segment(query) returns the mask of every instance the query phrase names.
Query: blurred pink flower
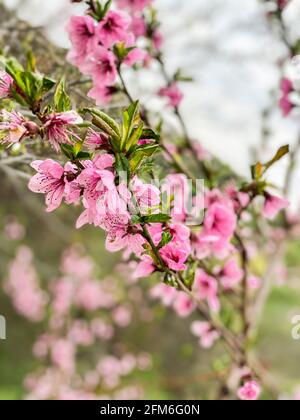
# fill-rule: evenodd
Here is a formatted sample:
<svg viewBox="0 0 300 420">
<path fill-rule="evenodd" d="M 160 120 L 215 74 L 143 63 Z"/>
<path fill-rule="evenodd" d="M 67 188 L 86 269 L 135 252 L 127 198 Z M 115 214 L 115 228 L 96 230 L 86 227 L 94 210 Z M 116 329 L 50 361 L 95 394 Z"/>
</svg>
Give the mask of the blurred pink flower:
<svg viewBox="0 0 300 420">
<path fill-rule="evenodd" d="M 212 311 L 217 312 L 220 310 L 220 303 L 218 297 L 218 286 L 216 280 L 205 272 L 205 271 L 199 268 L 196 272 L 194 284 L 194 289 L 201 300 L 206 300 L 209 306 Z"/>
<path fill-rule="evenodd" d="M 95 24 L 93 19 L 89 16 L 72 16 L 68 24 L 67 29 L 71 43 L 72 43 L 72 48 L 69 53 L 68 56 L 69 61 L 73 64 L 80 67 L 84 64 L 87 57 L 94 49 L 96 45 L 96 41 Z"/>
<path fill-rule="evenodd" d="M 84 68 L 84 72 L 93 76 L 94 86 L 110 86 L 114 84 L 117 78 L 117 74 L 116 61 L 114 54 L 110 51 L 106 49 L 101 46 L 98 46 L 93 53 L 93 55 L 90 55 L 87 61 Z"/>
<path fill-rule="evenodd" d="M 232 258 L 226 262 L 220 274 L 220 279 L 222 286 L 226 289 L 230 289 L 234 287 L 242 280 L 243 276 L 243 270 L 239 267 L 237 261 L 234 259 L 236 258 Z"/>
<path fill-rule="evenodd" d="M 153 0 L 117 0 L 118 6 L 121 8 L 127 8 L 133 11 L 141 11 L 146 7 L 152 4 Z"/>
<path fill-rule="evenodd" d="M 287 208 L 290 204 L 288 200 L 282 198 L 268 193 L 265 193 L 265 201 L 263 211 L 264 218 L 265 217 L 270 220 L 274 220 L 280 211 Z"/>
<path fill-rule="evenodd" d="M 65 339 L 59 339 L 53 343 L 51 347 L 51 358 L 52 362 L 56 365 L 62 370 L 69 374 L 73 373 L 75 369 L 75 346 L 69 341 Z"/>
<path fill-rule="evenodd" d="M 195 302 L 184 292 L 177 292 L 173 306 L 174 309 L 178 316 L 183 318 L 187 317 L 195 310 L 196 306 Z"/>
<path fill-rule="evenodd" d="M 101 106 L 108 104 L 111 100 L 113 95 L 116 91 L 114 87 L 102 85 L 97 85 L 90 89 L 87 95 L 91 99 L 95 100 L 96 104 L 96 105 Z"/>
<path fill-rule="evenodd" d="M 204 348 L 207 349 L 211 348 L 214 344 L 220 337 L 220 335 L 218 331 L 214 330 L 208 322 L 200 321 L 194 321 L 191 325 L 191 331 L 193 335 L 200 338 L 199 344 Z"/>
<path fill-rule="evenodd" d="M 186 269 L 185 261 L 186 263 L 188 256 L 188 251 L 183 247 L 175 243 L 169 243 L 160 249 L 160 254 L 162 258 L 165 263 L 171 270 L 178 271 L 182 271 Z"/>
<path fill-rule="evenodd" d="M 293 84 L 291 80 L 286 78 L 281 79 L 280 88 L 283 93 L 284 94 L 288 94 L 292 92 L 294 88 L 293 89 Z"/>
<path fill-rule="evenodd" d="M 206 213 L 204 221 L 204 235 L 215 236 L 220 239 L 230 239 L 235 231 L 237 220 L 237 218 L 232 208 L 224 203 L 216 202 L 210 205 Z"/>
<path fill-rule="evenodd" d="M 255 381 L 249 381 L 251 382 L 246 382 L 238 391 L 238 396 L 240 400 L 253 401 L 258 399 L 261 392 L 261 389 L 259 384 Z"/>
<path fill-rule="evenodd" d="M 130 23 L 130 17 L 126 14 L 122 12 L 118 11 L 110 10 L 96 28 L 96 33 L 100 43 L 105 47 L 109 48 L 113 45 L 118 42 L 122 42 L 126 41 L 127 37 L 127 31 L 129 27 Z"/>
<path fill-rule="evenodd" d="M 159 96 L 167 98 L 169 101 L 169 106 L 173 108 L 177 108 L 180 104 L 181 103 L 183 98 L 183 94 L 177 84 L 178 83 L 173 82 L 173 83 L 166 87 L 159 90 L 158 95 L 159 93 Z"/>
<path fill-rule="evenodd" d="M 280 99 L 279 104 L 281 110 L 284 117 L 286 117 L 290 114 L 294 107 L 294 104 L 292 103 L 287 95 L 285 95 Z"/>
</svg>

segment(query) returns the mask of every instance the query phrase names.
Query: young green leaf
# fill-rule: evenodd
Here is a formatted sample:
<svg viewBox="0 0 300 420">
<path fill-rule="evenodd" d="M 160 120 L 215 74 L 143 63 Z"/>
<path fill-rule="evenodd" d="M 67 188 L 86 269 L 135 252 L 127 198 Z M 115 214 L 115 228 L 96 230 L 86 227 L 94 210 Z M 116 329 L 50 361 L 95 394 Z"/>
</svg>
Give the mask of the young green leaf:
<svg viewBox="0 0 300 420">
<path fill-rule="evenodd" d="M 274 164 L 280 160 L 286 155 L 289 153 L 289 145 L 285 145 L 285 146 L 280 147 L 274 157 L 268 162 L 264 165 L 265 169 L 266 170 L 267 170 Z"/>
<path fill-rule="evenodd" d="M 131 136 L 133 129 L 140 123 L 139 106 L 139 101 L 137 101 L 132 104 L 124 111 L 123 116 L 122 135 L 121 146 L 121 150 L 123 150 L 126 146 L 128 140 Z"/>
<path fill-rule="evenodd" d="M 108 115 L 101 111 L 95 108 L 87 108 L 82 111 L 89 113 L 93 118 L 93 124 L 95 125 L 107 134 L 111 136 L 114 139 L 120 142 L 121 134 L 119 125 L 110 117 Z"/>
<path fill-rule="evenodd" d="M 65 82 L 63 78 L 58 84 L 55 91 L 54 97 L 54 101 L 55 111 L 58 112 L 66 112 L 71 110 L 72 108 L 71 101 L 69 96 L 66 92 L 65 87 Z"/>
<path fill-rule="evenodd" d="M 127 140 L 126 145 L 126 150 L 128 151 L 137 145 L 137 144 L 141 137 L 143 131 L 143 127 L 144 125 L 142 121 L 137 128 L 134 128 L 129 139 Z"/>
<path fill-rule="evenodd" d="M 169 215 L 160 213 L 162 214 L 157 214 L 146 216 L 142 216 L 142 222 L 145 223 L 166 223 L 170 221 L 171 219 L 171 217 Z"/>
</svg>

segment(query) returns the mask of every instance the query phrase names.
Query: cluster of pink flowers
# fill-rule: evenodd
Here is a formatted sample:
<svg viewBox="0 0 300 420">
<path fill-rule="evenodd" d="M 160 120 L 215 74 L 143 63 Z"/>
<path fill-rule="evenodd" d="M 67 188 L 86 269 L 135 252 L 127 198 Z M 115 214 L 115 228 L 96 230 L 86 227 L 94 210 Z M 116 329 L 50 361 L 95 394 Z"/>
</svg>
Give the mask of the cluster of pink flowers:
<svg viewBox="0 0 300 420">
<path fill-rule="evenodd" d="M 44 318 L 48 299 L 47 293 L 45 293 L 41 287 L 38 276 L 33 264 L 33 255 L 29 247 L 22 246 L 17 249 L 16 257 L 10 264 L 8 277 L 5 283 L 5 291 L 10 297 L 17 313 L 23 316 L 33 322 L 39 322 Z"/>
<path fill-rule="evenodd" d="M 131 66 L 137 63 L 143 63 L 147 57 L 147 53 L 136 46 L 137 41 L 137 37 L 134 30 L 134 18 L 124 11 L 116 10 L 109 10 L 100 22 L 96 22 L 91 16 L 73 16 L 70 21 L 68 27 L 69 36 L 72 44 L 72 48 L 68 56 L 70 62 L 77 66 L 83 73 L 91 76 L 93 80 L 93 86 L 88 95 L 92 98 L 96 100 L 97 104 L 102 105 L 110 101 L 112 94 L 116 91 L 115 87 L 118 77 L 118 67 L 123 63 Z M 119 47 L 127 51 L 122 58 L 116 56 L 115 49 Z M 138 4 L 137 10 L 140 10 L 141 4 Z M 144 31 L 138 35 L 145 35 Z M 146 6 L 146 1 L 142 3 Z"/>
<path fill-rule="evenodd" d="M 13 111 L 9 112 L 3 109 L 0 114 L 0 139 L 3 143 L 7 143 L 9 145 L 19 142 L 27 137 L 35 136 L 39 130 L 37 125 L 33 122 L 26 120 L 19 112 Z"/>
<path fill-rule="evenodd" d="M 134 301 L 129 297 L 134 295 L 131 291 L 131 284 L 124 285 L 124 279 L 120 283 L 115 276 L 99 281 L 93 278 L 95 267 L 92 259 L 84 254 L 79 246 L 67 250 L 63 256 L 61 264 L 61 277 L 50 282 L 50 290 L 46 294 L 40 287 L 32 262 L 33 255 L 30 249 L 22 247 L 18 250 L 16 259 L 12 262 L 6 288 L 18 313 L 30 320 L 37 322 L 47 319 L 47 328 L 43 334 L 39 336 L 33 347 L 33 355 L 45 366 L 36 373 L 29 374 L 25 381 L 28 399 L 40 400 L 51 399 L 66 400 L 91 399 L 96 400 L 105 398 L 124 399 L 139 399 L 143 397 L 143 388 L 138 385 L 131 386 L 123 385 L 123 379 L 138 371 L 147 371 L 152 365 L 151 357 L 146 353 L 141 352 L 136 355 L 125 351 L 117 356 L 109 352 L 109 343 L 114 338 L 116 329 L 127 327 L 131 323 Z M 81 364 L 81 348 L 92 352 L 94 347 L 99 345 L 100 341 L 103 349 L 102 356 L 87 365 L 83 371 Z M 143 310 L 141 304 L 137 310 Z"/>
<path fill-rule="evenodd" d="M 64 143 L 72 144 L 73 140 L 79 140 L 74 130 L 74 127 L 83 122 L 82 118 L 74 111 L 70 111 L 62 113 L 52 113 L 42 118 L 44 124 L 40 127 L 36 123 L 25 118 L 21 113 L 14 111 L 9 112 L 4 109 L 0 114 L 0 141 L 9 145 L 20 142 L 26 138 L 30 137 L 34 137 L 39 134 L 43 136 L 55 150 L 57 153 L 59 150 L 59 146 Z"/>
<path fill-rule="evenodd" d="M 293 109 L 295 105 L 291 102 L 290 95 L 294 90 L 293 84 L 289 79 L 285 78 L 284 77 L 281 81 L 281 93 L 282 95 L 279 103 L 282 113 L 285 117 L 289 115 Z"/>
</svg>

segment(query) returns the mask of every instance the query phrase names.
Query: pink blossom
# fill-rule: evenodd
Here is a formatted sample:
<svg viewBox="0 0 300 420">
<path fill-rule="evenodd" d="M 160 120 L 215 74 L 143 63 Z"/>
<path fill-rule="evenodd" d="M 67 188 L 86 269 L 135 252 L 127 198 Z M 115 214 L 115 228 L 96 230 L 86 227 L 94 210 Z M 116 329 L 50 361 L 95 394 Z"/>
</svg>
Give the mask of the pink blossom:
<svg viewBox="0 0 300 420">
<path fill-rule="evenodd" d="M 103 133 L 97 132 L 90 128 L 87 133 L 87 135 L 85 139 L 84 144 L 89 150 L 94 151 L 99 148 L 103 147 L 107 147 L 109 144 L 107 135 Z"/>
<path fill-rule="evenodd" d="M 278 6 L 280 10 L 283 10 L 288 4 L 290 0 L 278 0 Z"/>
<path fill-rule="evenodd" d="M 107 341 L 111 339 L 114 335 L 114 327 L 100 318 L 95 318 L 97 319 L 92 320 L 91 327 L 91 329 L 95 336 L 100 339 L 103 340 Z"/>
<path fill-rule="evenodd" d="M 142 213 L 146 213 L 154 207 L 160 205 L 160 193 L 159 189 L 155 186 L 151 184 L 146 184 L 144 183 L 136 177 L 131 183 L 130 188 Z"/>
<path fill-rule="evenodd" d="M 94 280 L 84 280 L 79 286 L 76 291 L 75 300 L 77 306 L 84 309 L 88 311 L 94 311 L 101 308 L 110 308 L 115 304 L 115 300 L 111 293 L 107 292 L 102 288 L 100 283 Z"/>
<path fill-rule="evenodd" d="M 163 35 L 159 29 L 155 29 L 153 32 L 152 37 L 153 47 L 158 51 L 160 51 L 162 48 L 164 39 Z"/>
<path fill-rule="evenodd" d="M 154 299 L 160 299 L 163 305 L 166 306 L 171 306 L 175 300 L 176 297 L 178 293 L 178 291 L 174 288 L 165 284 L 161 283 L 156 285 L 152 288 L 150 290 L 150 297 Z"/>
<path fill-rule="evenodd" d="M 220 305 L 218 297 L 218 286 L 216 280 L 205 272 L 204 270 L 198 269 L 195 276 L 194 289 L 198 295 L 201 300 L 207 300 L 208 304 L 212 311 L 218 312 L 220 309 Z"/>
<path fill-rule="evenodd" d="M 279 104 L 280 108 L 284 117 L 286 117 L 290 114 L 294 107 L 294 104 L 292 103 L 287 95 L 285 95 L 280 99 Z"/>
<path fill-rule="evenodd" d="M 193 144 L 193 148 L 195 152 L 198 159 L 199 160 L 201 161 L 206 160 L 210 158 L 210 154 L 208 152 L 203 146 L 200 142 L 196 141 L 194 141 Z"/>
<path fill-rule="evenodd" d="M 240 400 L 250 401 L 254 401 L 258 399 L 261 392 L 261 389 L 259 384 L 255 381 L 249 381 L 251 382 L 246 382 L 238 391 L 238 396 Z"/>
<path fill-rule="evenodd" d="M 189 245 L 190 233 L 191 235 L 190 229 L 186 226 L 182 224 L 178 223 L 172 223 L 169 225 L 169 229 L 171 236 L 172 234 L 173 241 L 180 243 L 184 246 L 186 246 L 189 250 Z"/>
<path fill-rule="evenodd" d="M 211 348 L 214 344 L 220 337 L 220 336 L 219 332 L 212 328 L 210 324 L 207 322 L 198 321 L 194 321 L 191 326 L 191 331 L 193 335 L 200 338 L 199 345 L 205 349 L 207 349 Z"/>
<path fill-rule="evenodd" d="M 4 232 L 5 236 L 10 240 L 15 241 L 21 240 L 24 238 L 25 234 L 25 227 L 14 217 L 8 217 L 6 221 L 5 220 Z"/>
<path fill-rule="evenodd" d="M 70 327 L 68 334 L 68 337 L 75 345 L 88 346 L 92 345 L 94 341 L 94 338 L 92 333 L 89 327 L 88 323 L 82 320 L 75 320 Z"/>
<path fill-rule="evenodd" d="M 146 260 L 144 257 L 144 260 L 139 262 L 136 267 L 136 268 L 132 275 L 134 280 L 135 279 L 145 278 L 151 275 L 155 270 L 155 267 L 152 258 L 150 257 L 144 256 L 148 258 Z"/>
<path fill-rule="evenodd" d="M 118 11 L 114 11 L 112 10 L 107 13 L 105 17 L 98 25 L 96 29 L 96 33 L 98 38 L 100 42 L 104 47 L 109 48 L 114 44 L 118 42 L 122 42 L 126 41 L 127 37 L 127 31 L 129 27 L 130 23 L 130 17 L 125 13 Z"/>
<path fill-rule="evenodd" d="M 97 85 L 90 89 L 87 95 L 91 99 L 95 100 L 97 106 L 102 106 L 107 104 L 111 101 L 113 94 L 117 91 L 114 87 L 102 85 Z"/>
<path fill-rule="evenodd" d="M 188 251 L 182 247 L 181 247 L 174 243 L 170 243 L 161 248 L 160 253 L 161 256 L 166 265 L 172 270 L 177 271 L 182 271 L 186 269 L 185 261 L 186 263 L 188 256 Z"/>
<path fill-rule="evenodd" d="M 67 373 L 73 373 L 75 368 L 75 348 L 73 344 L 69 341 L 65 339 L 60 339 L 52 344 L 51 352 L 51 356 L 52 362 L 56 365 L 61 369 Z"/>
<path fill-rule="evenodd" d="M 293 84 L 290 79 L 284 78 L 281 80 L 280 87 L 280 88 L 284 95 L 286 95 L 290 93 L 294 90 L 293 85 Z"/>
<path fill-rule="evenodd" d="M 114 309 L 112 313 L 112 317 L 116 325 L 123 328 L 128 326 L 131 322 L 132 318 L 132 313 L 131 309 L 127 306 L 123 305 L 121 305 Z"/>
<path fill-rule="evenodd" d="M 204 225 L 205 234 L 208 235 L 215 236 L 221 239 L 230 239 L 235 231 L 237 221 L 237 217 L 233 211 L 234 210 L 224 203 L 214 202 L 208 209 L 205 216 Z"/>
<path fill-rule="evenodd" d="M 33 264 L 33 255 L 30 249 L 24 246 L 17 248 L 16 256 L 9 267 L 9 273 L 8 278 L 5 284 L 5 292 L 12 298 L 12 302 L 17 312 L 28 319 L 33 322 L 40 322 L 45 317 L 45 310 L 48 298 L 44 291 L 41 289 L 39 279 Z"/>
<path fill-rule="evenodd" d="M 133 15 L 132 18 L 130 28 L 133 34 L 136 38 L 143 36 L 145 36 L 147 31 L 146 23 L 144 17 L 139 15 Z"/>
<path fill-rule="evenodd" d="M 195 310 L 196 306 L 195 302 L 184 292 L 178 292 L 175 299 L 173 306 L 174 309 L 178 316 L 183 318 L 187 317 Z"/>
<path fill-rule="evenodd" d="M 127 8 L 133 11 L 141 11 L 146 7 L 152 4 L 153 0 L 117 0 L 118 6 L 121 8 Z"/>
<path fill-rule="evenodd" d="M 225 191 L 228 196 L 232 202 L 233 205 L 236 212 L 247 207 L 250 201 L 249 194 L 239 191 L 234 184 L 230 184 L 226 186 Z"/>
<path fill-rule="evenodd" d="M 74 134 L 69 127 L 74 126 L 83 122 L 82 118 L 74 111 L 70 111 L 62 113 L 53 113 L 47 116 L 43 127 L 45 131 L 45 135 L 52 146 L 57 152 L 59 149 L 59 145 L 63 143 L 70 143 L 71 141 L 70 136 Z"/>
<path fill-rule="evenodd" d="M 68 55 L 69 61 L 73 64 L 80 67 L 84 64 L 87 57 L 93 50 L 96 45 L 96 40 L 95 27 L 94 20 L 89 16 L 72 16 L 67 27 L 67 30 L 72 44 L 72 48 Z"/>
<path fill-rule="evenodd" d="M 265 201 L 263 211 L 264 218 L 265 217 L 270 220 L 274 220 L 280 211 L 287 208 L 290 204 L 288 200 L 272 195 L 268 193 L 265 193 Z"/>
<path fill-rule="evenodd" d="M 240 282 L 243 277 L 243 271 L 238 265 L 235 259 L 233 258 L 232 258 L 226 262 L 222 271 L 220 275 L 221 275 L 220 280 L 222 284 L 225 289 L 230 289 L 234 287 Z"/>
<path fill-rule="evenodd" d="M 9 112 L 3 109 L 0 116 L 1 121 L 0 122 L 0 142 L 8 143 L 13 144 L 11 143 L 16 143 L 22 140 L 28 133 L 27 124 L 27 120 L 19 113 L 15 111 Z"/>
<path fill-rule="evenodd" d="M 34 176 L 31 179 L 28 186 L 32 192 L 46 194 L 46 199 L 47 211 L 51 212 L 58 208 L 61 205 L 64 195 L 65 186 L 64 171 L 63 167 L 56 162 L 50 159 L 43 161 L 34 161 L 31 165 L 38 173 Z"/>
<path fill-rule="evenodd" d="M 98 46 L 93 53 L 86 62 L 84 68 L 84 72 L 93 76 L 94 86 L 112 86 L 116 82 L 117 76 L 116 60 L 114 54 L 101 46 Z"/>
<path fill-rule="evenodd" d="M 0 70 L 0 99 L 4 99 L 10 97 L 11 93 L 11 89 L 14 83 L 14 81 L 10 75 L 5 72 Z"/>
<path fill-rule="evenodd" d="M 108 190 L 115 187 L 114 182 L 114 174 L 108 169 L 113 166 L 114 160 L 113 156 L 108 154 L 102 154 L 95 157 L 94 161 L 85 161 L 85 168 L 80 174 L 77 178 L 77 181 L 80 186 L 84 188 L 83 195 L 89 206 L 95 207 L 98 199 L 104 195 Z"/>
<path fill-rule="evenodd" d="M 254 290 L 255 290 L 260 288 L 262 284 L 262 280 L 258 277 L 254 276 L 249 276 L 247 280 L 247 282 L 250 288 Z"/>
<path fill-rule="evenodd" d="M 138 63 L 142 63 L 146 61 L 148 57 L 148 53 L 144 50 L 136 47 L 128 53 L 128 54 L 124 60 L 123 63 L 129 66 L 132 66 Z"/>
<path fill-rule="evenodd" d="M 159 93 L 158 91 L 159 96 L 167 98 L 169 101 L 169 106 L 173 108 L 177 108 L 180 104 L 181 103 L 183 98 L 183 94 L 179 88 L 177 84 L 177 83 L 174 82 L 168 86 L 164 88 L 160 89 Z"/>
</svg>

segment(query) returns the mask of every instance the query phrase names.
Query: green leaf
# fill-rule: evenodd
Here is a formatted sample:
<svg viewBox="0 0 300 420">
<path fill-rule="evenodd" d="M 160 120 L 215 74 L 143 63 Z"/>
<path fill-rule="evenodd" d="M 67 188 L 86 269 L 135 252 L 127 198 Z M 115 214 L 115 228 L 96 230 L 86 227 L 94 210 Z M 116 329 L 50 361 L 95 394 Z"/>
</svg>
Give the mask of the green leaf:
<svg viewBox="0 0 300 420">
<path fill-rule="evenodd" d="M 160 134 L 159 134 L 153 130 L 148 128 L 145 129 L 144 128 L 141 136 L 140 139 L 145 140 L 154 140 L 158 142 L 160 141 Z"/>
<path fill-rule="evenodd" d="M 146 157 L 147 158 L 148 158 L 154 155 L 158 150 L 160 146 L 157 144 L 151 144 L 147 145 L 148 144 L 140 146 L 139 146 L 130 157 L 130 161 L 131 171 L 134 172 L 138 169 Z"/>
<path fill-rule="evenodd" d="M 129 151 L 135 146 L 136 146 L 141 137 L 143 131 L 143 127 L 144 125 L 142 121 L 137 128 L 134 128 L 130 137 L 126 143 L 126 150 Z"/>
<path fill-rule="evenodd" d="M 145 223 L 166 223 L 170 221 L 171 219 L 171 217 L 169 215 L 160 213 L 162 214 L 157 214 L 146 216 L 142 216 L 142 222 Z"/>
<path fill-rule="evenodd" d="M 129 47 L 127 48 L 125 43 L 124 42 L 120 42 L 120 43 L 115 44 L 113 48 L 113 51 L 115 55 L 121 63 L 126 57 L 127 57 L 129 53 L 135 49 L 137 47 Z"/>
<path fill-rule="evenodd" d="M 32 51 L 30 49 L 27 54 L 27 70 L 31 72 L 35 72 L 36 70 L 36 59 Z"/>
<path fill-rule="evenodd" d="M 56 81 L 47 77 L 43 77 L 42 84 L 42 94 L 49 92 L 55 85 L 56 83 Z"/>
<path fill-rule="evenodd" d="M 91 153 L 87 152 L 80 151 L 80 152 L 76 154 L 76 159 L 81 160 L 87 160 L 91 159 L 93 155 Z"/>
<path fill-rule="evenodd" d="M 108 0 L 104 5 L 102 11 L 102 20 L 105 17 L 109 10 L 111 6 L 112 2 L 112 0 Z"/>
<path fill-rule="evenodd" d="M 68 144 L 64 143 L 65 144 L 61 144 L 61 147 L 60 145 L 62 151 L 67 158 L 73 161 L 76 157 L 75 152 L 74 154 L 74 149 L 73 145 Z"/>
<path fill-rule="evenodd" d="M 131 219 L 131 224 L 134 225 L 141 223 L 141 216 L 137 215 L 133 215 Z"/>
<path fill-rule="evenodd" d="M 97 126 L 99 128 L 104 132 L 109 135 L 114 139 L 120 142 L 121 138 L 121 133 L 119 125 L 110 117 L 108 115 L 101 111 L 95 108 L 86 108 L 82 111 L 89 113 L 93 118 L 93 124 Z"/>
<path fill-rule="evenodd" d="M 164 231 L 162 234 L 162 238 L 158 246 L 158 248 L 161 248 L 171 242 L 172 238 L 173 238 L 171 233 L 168 231 Z"/>
<path fill-rule="evenodd" d="M 290 150 L 289 145 L 285 145 L 285 146 L 280 147 L 274 157 L 268 162 L 264 165 L 265 169 L 266 170 L 267 170 L 274 164 L 280 160 L 286 155 L 288 154 Z"/>
<path fill-rule="evenodd" d="M 126 182 L 127 181 L 129 180 L 131 175 L 130 164 L 127 158 L 122 154 L 117 154 L 116 156 L 115 167 L 119 177 L 123 179 L 125 173 L 127 178 Z"/>
<path fill-rule="evenodd" d="M 65 87 L 65 82 L 63 78 L 58 84 L 55 91 L 54 98 L 54 104 L 56 112 L 66 112 L 71 110 L 72 108 L 71 101 L 69 96 L 66 92 Z"/>
<path fill-rule="evenodd" d="M 251 165 L 251 170 L 252 178 L 253 180 L 257 180 L 257 181 L 261 178 L 263 174 L 263 170 L 264 168 L 260 161 L 258 163 L 252 166 Z"/>
<path fill-rule="evenodd" d="M 122 135 L 121 146 L 121 150 L 123 150 L 126 146 L 128 139 L 131 137 L 132 131 L 140 122 L 139 107 L 139 101 L 137 101 L 132 104 L 124 111 L 123 116 Z"/>
</svg>

